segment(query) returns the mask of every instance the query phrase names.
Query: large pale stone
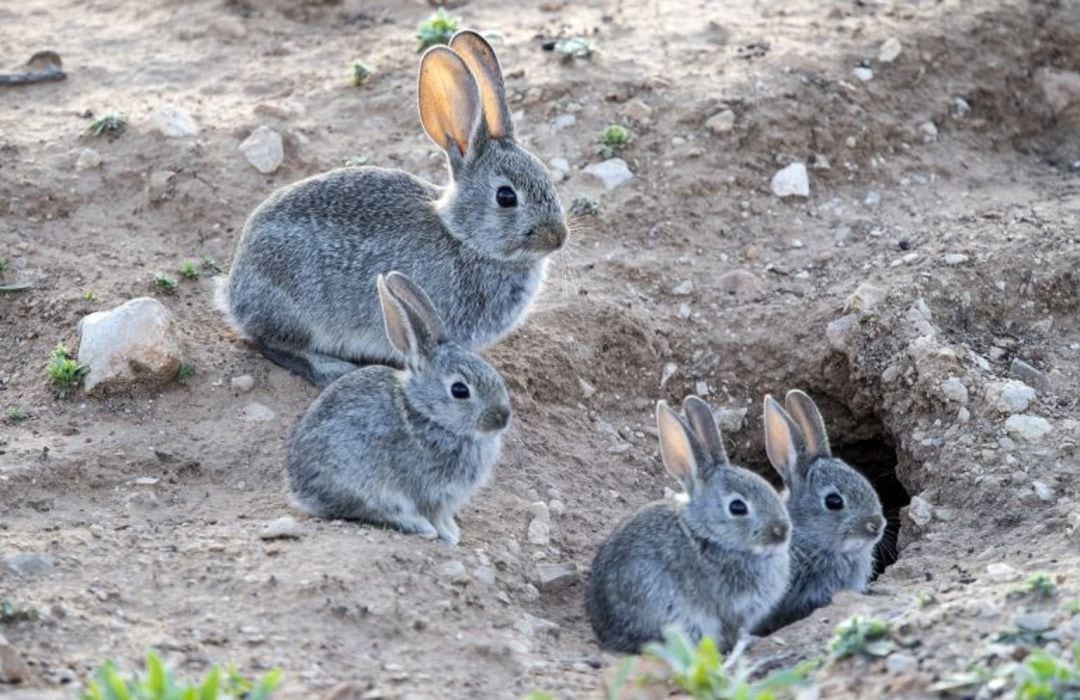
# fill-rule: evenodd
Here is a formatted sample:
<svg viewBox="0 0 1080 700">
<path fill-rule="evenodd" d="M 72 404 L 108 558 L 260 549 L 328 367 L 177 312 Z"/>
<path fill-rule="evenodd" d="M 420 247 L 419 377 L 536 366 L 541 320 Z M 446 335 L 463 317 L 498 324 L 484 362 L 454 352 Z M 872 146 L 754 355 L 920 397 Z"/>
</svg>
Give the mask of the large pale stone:
<svg viewBox="0 0 1080 700">
<path fill-rule="evenodd" d="M 283 161 L 284 155 L 282 137 L 272 129 L 264 125 L 257 128 L 238 147 L 250 164 L 260 172 L 266 174 L 270 174 L 276 171 Z"/>
<path fill-rule="evenodd" d="M 80 324 L 81 336 L 77 361 L 89 369 L 84 385 L 87 393 L 103 393 L 126 390 L 138 386 L 153 386 L 163 384 L 174 379 L 181 364 L 181 347 L 172 313 L 162 304 L 153 298 L 137 298 L 109 311 L 97 312 L 84 317 Z"/>
</svg>

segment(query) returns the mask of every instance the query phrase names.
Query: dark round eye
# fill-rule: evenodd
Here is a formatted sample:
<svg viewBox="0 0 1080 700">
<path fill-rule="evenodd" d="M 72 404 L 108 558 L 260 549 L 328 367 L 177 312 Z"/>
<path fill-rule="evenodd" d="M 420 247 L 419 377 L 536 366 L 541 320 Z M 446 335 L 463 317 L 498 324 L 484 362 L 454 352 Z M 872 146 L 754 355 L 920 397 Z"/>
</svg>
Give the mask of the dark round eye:
<svg viewBox="0 0 1080 700">
<path fill-rule="evenodd" d="M 735 499 L 729 503 L 729 511 L 732 515 L 739 516 L 743 516 L 748 514 L 748 508 L 745 502 L 739 499 Z"/>
<path fill-rule="evenodd" d="M 498 205 L 503 208 L 515 207 L 517 204 L 517 196 L 513 188 L 504 185 L 498 188 L 496 194 L 496 200 Z"/>
<path fill-rule="evenodd" d="M 470 398 L 470 392 L 468 386 L 461 382 L 456 382 L 451 385 L 450 391 L 453 398 L 462 400 Z"/>
<path fill-rule="evenodd" d="M 824 502 L 827 509 L 834 511 L 844 509 L 844 500 L 842 496 L 836 493 L 830 493 L 825 496 Z"/>
</svg>

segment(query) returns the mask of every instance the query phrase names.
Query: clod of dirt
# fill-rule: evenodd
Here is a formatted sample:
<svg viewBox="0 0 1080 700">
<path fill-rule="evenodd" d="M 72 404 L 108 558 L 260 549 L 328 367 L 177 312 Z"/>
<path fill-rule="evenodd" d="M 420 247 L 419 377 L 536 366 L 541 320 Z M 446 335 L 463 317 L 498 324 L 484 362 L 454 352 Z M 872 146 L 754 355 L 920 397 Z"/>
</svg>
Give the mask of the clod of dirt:
<svg viewBox="0 0 1080 700">
<path fill-rule="evenodd" d="M 279 168 L 284 158 L 283 142 L 279 133 L 264 125 L 255 129 L 248 138 L 241 143 L 238 148 L 252 166 L 264 174 L 272 174 Z"/>
<path fill-rule="evenodd" d="M 140 386 L 155 386 L 164 384 L 174 379 L 180 367 L 182 358 L 180 342 L 172 313 L 158 300 L 143 297 L 131 300 L 113 310 L 92 313 L 80 322 L 81 336 L 77 362 L 90 368 L 85 380 L 85 388 L 88 393 L 102 393 L 127 390 Z"/>
</svg>

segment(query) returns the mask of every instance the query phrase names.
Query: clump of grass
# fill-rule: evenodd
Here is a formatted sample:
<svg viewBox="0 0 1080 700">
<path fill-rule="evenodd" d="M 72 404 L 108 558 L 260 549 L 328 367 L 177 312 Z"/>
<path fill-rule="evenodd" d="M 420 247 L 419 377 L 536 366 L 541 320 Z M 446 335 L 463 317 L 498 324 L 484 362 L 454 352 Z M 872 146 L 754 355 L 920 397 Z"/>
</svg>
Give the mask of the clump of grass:
<svg viewBox="0 0 1080 700">
<path fill-rule="evenodd" d="M 190 363 L 181 363 L 176 374 L 176 381 L 180 383 L 185 383 L 187 379 L 194 375 L 196 371 L 195 365 Z"/>
<path fill-rule="evenodd" d="M 4 272 L 8 266 L 8 261 L 4 258 L 0 258 L 0 273 Z"/>
<path fill-rule="evenodd" d="M 201 266 L 203 271 L 213 275 L 221 274 L 222 270 L 215 259 L 209 256 L 203 256 L 201 260 Z"/>
<path fill-rule="evenodd" d="M 622 125 L 614 124 L 605 128 L 601 135 L 601 145 L 599 149 L 599 154 L 605 158 L 613 157 L 615 153 L 624 148 L 632 140 L 632 132 Z"/>
<path fill-rule="evenodd" d="M 167 293 L 173 293 L 179 288 L 179 283 L 177 279 L 163 272 L 157 272 L 154 277 L 156 285 Z"/>
<path fill-rule="evenodd" d="M 354 60 L 351 64 L 351 81 L 353 86 L 358 87 L 362 86 L 374 73 L 373 69 L 361 60 Z"/>
<path fill-rule="evenodd" d="M 1017 686 L 1015 696 L 1016 700 L 1054 700 L 1080 697 L 1080 643 L 1071 649 L 1071 658 L 1058 658 L 1041 649 L 1037 649 L 1031 652 L 1017 670 Z"/>
<path fill-rule="evenodd" d="M 199 279 L 200 272 L 195 262 L 191 261 L 185 261 L 181 264 L 180 273 L 184 278 L 191 280 Z"/>
<path fill-rule="evenodd" d="M 834 659 L 843 659 L 861 652 L 873 656 L 885 656 L 893 650 L 894 646 L 887 638 L 891 628 L 887 621 L 876 618 L 866 618 L 859 616 L 853 616 L 838 625 L 830 649 Z"/>
<path fill-rule="evenodd" d="M 31 606 L 20 605 L 9 600 L 5 599 L 0 601 L 0 622 L 4 623 L 25 622 L 29 622 L 36 621 L 40 616 L 38 611 L 35 607 Z"/>
<path fill-rule="evenodd" d="M 1071 615 L 1080 614 L 1080 601 L 1070 601 L 1066 606 L 1066 611 Z"/>
<path fill-rule="evenodd" d="M 571 62 L 575 59 L 589 59 L 596 51 L 596 45 L 588 39 L 572 37 L 557 40 L 554 45 L 553 50 L 558 57 L 565 63 Z"/>
<path fill-rule="evenodd" d="M 1054 596 L 1056 592 L 1056 583 L 1050 575 L 1045 573 L 1038 573 L 1033 575 L 1019 588 L 1009 593 L 1007 597 L 1011 598 L 1028 596 L 1038 598 L 1050 598 Z"/>
<path fill-rule="evenodd" d="M 596 216 L 600 213 L 601 205 L 599 201 L 589 196 L 581 195 L 574 198 L 571 203 L 569 211 L 573 215 L 579 215 Z"/>
<path fill-rule="evenodd" d="M 97 293 L 92 290 L 87 290 L 83 293 L 82 297 L 85 301 L 92 302 L 97 301 L 99 297 Z"/>
<path fill-rule="evenodd" d="M 104 135 L 108 135 L 112 137 L 118 136 L 126 127 L 127 121 L 127 117 L 119 113 L 110 112 L 93 120 L 86 130 L 88 134 L 97 137 Z"/>
<path fill-rule="evenodd" d="M 75 389 L 89 370 L 87 366 L 79 365 L 72 355 L 70 351 L 64 344 L 60 343 L 54 349 L 49 362 L 45 368 L 54 386 L 54 392 L 57 398 L 65 398 Z"/>
<path fill-rule="evenodd" d="M 418 44 L 418 53 L 432 46 L 448 43 L 461 24 L 461 18 L 450 15 L 445 9 L 440 7 L 433 15 L 419 25 L 417 34 Z"/>
<path fill-rule="evenodd" d="M 153 650 L 147 654 L 146 675 L 134 674 L 126 679 L 112 661 L 108 661 L 95 673 L 95 678 L 81 696 L 81 700 L 190 700 L 268 700 L 281 683 L 283 675 L 280 669 L 274 669 L 257 681 L 250 680 L 240 675 L 233 666 L 224 670 L 215 665 L 200 682 L 178 681 Z"/>
<path fill-rule="evenodd" d="M 9 405 L 5 410 L 4 415 L 7 421 L 14 423 L 20 422 L 26 420 L 28 417 L 28 413 L 22 406 L 16 405 Z"/>
</svg>

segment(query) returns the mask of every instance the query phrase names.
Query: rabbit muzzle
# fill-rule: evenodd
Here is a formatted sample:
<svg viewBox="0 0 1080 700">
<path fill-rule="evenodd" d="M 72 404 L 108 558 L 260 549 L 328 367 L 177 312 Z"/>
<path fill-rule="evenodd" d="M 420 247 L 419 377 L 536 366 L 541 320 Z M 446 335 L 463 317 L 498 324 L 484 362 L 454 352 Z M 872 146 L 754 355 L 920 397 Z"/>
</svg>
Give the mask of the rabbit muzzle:
<svg viewBox="0 0 1080 700">
<path fill-rule="evenodd" d="M 752 548 L 755 552 L 762 553 L 786 547 L 789 541 L 791 530 L 790 524 L 784 522 L 775 522 L 768 525 L 758 532 L 756 545 Z"/>
<path fill-rule="evenodd" d="M 486 410 L 481 416 L 479 423 L 479 430 L 486 433 L 501 431 L 508 427 L 510 421 L 511 413 L 510 408 L 505 406 L 498 406 Z"/>
<path fill-rule="evenodd" d="M 562 221 L 535 227 L 529 231 L 526 238 L 525 247 L 532 252 L 545 253 L 551 253 L 562 247 L 568 236 L 568 228 Z"/>
<path fill-rule="evenodd" d="M 856 550 L 878 542 L 883 535 L 886 522 L 882 516 L 877 515 L 870 518 L 863 519 L 853 524 L 843 542 L 843 550 L 848 551 Z"/>
</svg>

